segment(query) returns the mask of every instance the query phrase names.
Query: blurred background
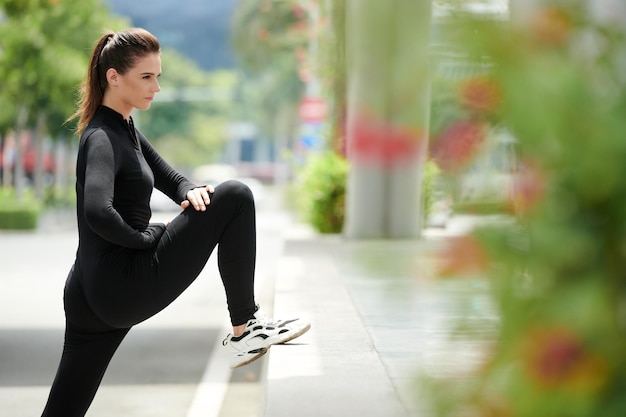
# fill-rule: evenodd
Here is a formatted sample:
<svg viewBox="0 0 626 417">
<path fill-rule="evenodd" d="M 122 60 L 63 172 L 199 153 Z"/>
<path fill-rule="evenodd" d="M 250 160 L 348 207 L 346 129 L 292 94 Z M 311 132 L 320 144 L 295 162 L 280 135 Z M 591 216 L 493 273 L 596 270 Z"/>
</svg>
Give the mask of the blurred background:
<svg viewBox="0 0 626 417">
<path fill-rule="evenodd" d="M 476 348 L 470 365 L 444 375 L 435 371 L 417 376 L 434 416 L 603 416 L 626 416 L 626 193 L 626 2 L 620 0 L 219 0 L 210 1 L 0 0 L 0 130 L 1 150 L 0 229 L 37 229 L 42 212 L 74 210 L 74 163 L 77 141 L 69 121 L 91 48 L 103 31 L 141 25 L 159 37 L 163 46 L 161 90 L 149 111 L 134 113 L 136 124 L 168 161 L 195 182 L 216 184 L 232 177 L 249 183 L 261 207 L 269 195 L 280 197 L 289 210 L 318 233 L 336 235 L 349 241 L 374 239 L 380 245 L 437 235 L 462 217 L 473 225 L 445 243 L 443 251 L 429 254 L 437 265 L 437 276 L 456 289 L 474 286 L 489 297 L 489 321 L 469 308 L 455 314 L 451 338 L 462 352 Z M 155 191 L 152 210 L 172 210 L 172 203 Z M 379 270 L 393 270 L 391 255 Z M 402 271 L 412 279 L 416 271 Z"/>
<path fill-rule="evenodd" d="M 7 228 L 35 228 L 42 209 L 72 207 L 76 138 L 73 133 L 74 121 L 65 122 L 75 109 L 78 87 L 83 77 L 90 49 L 103 30 L 137 26 L 146 28 L 160 39 L 163 49 L 162 89 L 149 111 L 133 114 L 137 126 L 171 164 L 195 181 L 216 183 L 235 176 L 251 185 L 260 203 L 265 185 L 281 185 L 296 213 L 320 231 L 337 233 L 343 229 L 347 206 L 357 221 L 355 235 L 394 236 L 399 234 L 383 224 L 391 216 L 408 236 L 419 236 L 422 226 L 444 227 L 455 205 L 457 210 L 498 210 L 511 189 L 511 173 L 515 168 L 515 138 L 501 127 L 468 122 L 467 111 L 455 96 L 461 81 L 486 73 L 491 63 L 471 61 L 447 28 L 455 2 L 417 2 L 411 11 L 420 15 L 398 26 L 403 30 L 375 44 L 368 19 L 381 13 L 376 7 L 356 7 L 366 12 L 350 14 L 348 1 L 273 0 L 188 2 L 183 6 L 168 0 L 128 2 L 119 0 L 59 1 L 3 1 L 0 5 L 1 56 L 0 176 L 1 182 L 0 218 Z M 460 170 L 428 157 L 428 143 L 441 136 L 445 142 L 460 136 L 474 157 L 473 140 L 484 142 L 476 161 Z M 385 183 L 402 181 L 394 176 L 412 179 L 403 186 L 410 199 L 389 198 L 389 207 L 372 210 L 377 221 L 367 218 L 359 223 L 360 192 L 385 195 L 378 187 L 390 188 Z M 372 55 L 380 65 L 379 72 L 393 73 L 396 68 L 406 68 L 394 86 L 377 73 L 349 88 L 349 73 L 362 73 L 361 58 L 348 59 L 349 46 L 357 38 L 365 43 L 354 51 Z M 385 133 L 369 137 L 354 130 L 353 114 L 365 109 L 371 123 L 408 125 L 413 132 L 386 142 Z M 379 173 L 373 178 L 359 170 L 361 139 L 355 140 L 352 187 L 354 198 L 346 197 L 348 137 L 364 137 L 374 156 L 364 163 Z M 470 1 L 473 13 L 507 18 L 507 1 Z M 392 107 L 369 104 L 395 101 L 399 91 L 413 92 L 402 98 L 406 116 Z M 153 210 L 172 209 L 172 204 L 156 189 L 153 198 Z M 402 38 L 403 53 L 389 46 Z M 390 161 L 387 142 L 398 148 Z M 367 98 L 349 93 L 353 91 L 369 91 Z M 399 114 L 402 121 L 384 116 L 388 112 Z M 380 35 L 390 25 L 378 22 Z M 401 173 L 406 161 L 415 169 Z M 445 164 L 446 175 L 440 175 Z"/>
</svg>

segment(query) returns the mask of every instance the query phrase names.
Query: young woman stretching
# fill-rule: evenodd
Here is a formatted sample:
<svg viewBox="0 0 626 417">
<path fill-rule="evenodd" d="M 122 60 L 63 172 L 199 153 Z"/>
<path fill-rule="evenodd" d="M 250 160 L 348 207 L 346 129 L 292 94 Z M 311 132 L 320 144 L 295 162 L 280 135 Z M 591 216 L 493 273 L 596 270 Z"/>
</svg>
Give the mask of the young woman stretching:
<svg viewBox="0 0 626 417">
<path fill-rule="evenodd" d="M 229 181 L 215 187 L 194 185 L 166 163 L 133 124 L 130 112 L 134 109 L 148 109 L 155 95 L 160 89 L 157 79 L 161 73 L 160 44 L 153 35 L 142 29 L 132 29 L 102 36 L 92 53 L 79 107 L 74 117 L 79 117 L 78 130 L 81 134 L 76 171 L 77 212 L 79 241 L 76 259 L 67 279 L 64 292 L 66 323 L 64 350 L 42 417 L 83 417 L 90 406 L 113 354 L 132 326 L 158 313 L 180 295 L 201 272 L 214 248 L 218 246 L 218 266 L 225 290 L 233 330 L 223 342 L 232 354 L 231 367 L 243 366 L 263 355 L 271 345 L 286 342 L 305 333 L 311 325 L 300 320 L 274 321 L 264 318 L 255 302 L 254 283 L 256 245 L 254 200 L 250 190 L 241 182 Z M 179 203 L 183 211 L 168 224 L 149 224 L 151 213 L 149 202 L 154 186 Z"/>
</svg>

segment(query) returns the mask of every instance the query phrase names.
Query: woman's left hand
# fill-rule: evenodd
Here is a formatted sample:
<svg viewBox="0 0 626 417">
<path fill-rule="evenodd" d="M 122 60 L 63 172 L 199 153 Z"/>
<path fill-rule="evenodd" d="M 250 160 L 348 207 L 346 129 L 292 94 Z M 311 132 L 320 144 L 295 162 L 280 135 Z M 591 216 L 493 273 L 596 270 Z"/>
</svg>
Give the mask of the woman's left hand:
<svg viewBox="0 0 626 417">
<path fill-rule="evenodd" d="M 187 193 L 187 199 L 181 202 L 180 206 L 183 210 L 191 206 L 197 211 L 205 211 L 207 206 L 210 204 L 210 198 L 209 194 L 214 192 L 213 186 L 207 185 L 208 186 L 198 187 L 191 190 Z"/>
</svg>

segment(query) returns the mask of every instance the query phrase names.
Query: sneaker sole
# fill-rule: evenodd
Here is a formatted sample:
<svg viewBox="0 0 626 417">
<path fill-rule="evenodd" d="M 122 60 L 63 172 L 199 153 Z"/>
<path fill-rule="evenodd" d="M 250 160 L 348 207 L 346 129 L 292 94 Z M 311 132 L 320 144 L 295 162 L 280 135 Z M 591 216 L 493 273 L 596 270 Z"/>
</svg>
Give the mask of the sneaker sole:
<svg viewBox="0 0 626 417">
<path fill-rule="evenodd" d="M 311 325 L 309 324 L 294 334 L 289 335 L 287 338 L 279 340 L 270 344 L 257 354 L 247 359 L 246 360 L 235 365 L 231 365 L 231 369 L 235 369 L 249 364 L 260 358 L 266 354 L 269 350 L 269 348 L 273 345 L 286 343 L 306 333 L 310 329 Z"/>
<path fill-rule="evenodd" d="M 284 339 L 280 339 L 272 344 L 272 345 L 277 344 L 284 344 L 296 338 L 301 336 L 307 332 L 309 329 L 310 331 L 311 325 L 307 323 L 307 326 L 303 328 L 294 334 L 289 335 L 288 337 Z"/>
<path fill-rule="evenodd" d="M 267 348 L 263 348 L 263 350 L 254 356 L 247 358 L 246 360 L 235 365 L 230 365 L 231 369 L 233 369 L 241 367 L 247 365 L 263 356 L 268 352 L 269 348 L 269 345 Z"/>
</svg>

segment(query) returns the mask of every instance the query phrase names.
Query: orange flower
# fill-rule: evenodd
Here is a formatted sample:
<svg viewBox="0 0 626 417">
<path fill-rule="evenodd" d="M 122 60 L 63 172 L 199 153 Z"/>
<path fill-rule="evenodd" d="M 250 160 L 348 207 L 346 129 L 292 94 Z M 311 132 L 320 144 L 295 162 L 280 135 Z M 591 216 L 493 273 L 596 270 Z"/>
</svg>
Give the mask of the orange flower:
<svg viewBox="0 0 626 417">
<path fill-rule="evenodd" d="M 473 77 L 461 84 L 459 92 L 461 104 L 470 110 L 481 113 L 489 113 L 495 110 L 499 105 L 501 97 L 501 93 L 497 84 L 492 80 L 482 77 Z"/>
<path fill-rule="evenodd" d="M 533 37 L 538 43 L 549 46 L 560 46 L 566 43 L 572 31 L 572 22 L 571 18 L 564 9 L 553 7 L 547 7 L 537 11 L 531 23 L 531 29 Z"/>
<path fill-rule="evenodd" d="M 479 412 L 481 417 L 512 417 L 513 413 L 511 410 L 511 406 L 507 403 L 505 399 L 497 397 L 493 394 L 492 394 L 482 398 L 478 405 Z"/>
<path fill-rule="evenodd" d="M 487 269 L 489 261 L 488 255 L 478 241 L 473 237 L 468 235 L 459 237 L 450 238 L 447 243 L 439 254 L 441 258 L 441 262 L 438 269 L 439 275 L 443 277 L 472 274 L 477 273 L 484 273 Z"/>
<path fill-rule="evenodd" d="M 307 53 L 306 49 L 302 47 L 299 47 L 294 50 L 294 54 L 297 60 L 297 61 L 301 62 L 305 61 L 307 57 Z"/>
<path fill-rule="evenodd" d="M 544 195 L 545 191 L 544 176 L 536 163 L 529 161 L 523 161 L 520 165 L 521 167 L 514 180 L 512 192 L 510 198 L 509 204 L 513 212 L 518 214 L 522 214 L 536 205 Z"/>
<path fill-rule="evenodd" d="M 260 41 L 265 41 L 269 40 L 270 36 L 271 36 L 269 30 L 265 28 L 263 28 L 258 31 L 257 35 Z"/>
<path fill-rule="evenodd" d="M 297 21 L 293 23 L 289 26 L 289 31 L 295 34 L 309 34 L 311 37 L 312 31 L 309 31 L 309 26 L 307 21 L 305 20 L 301 20 L 303 21 Z"/>
</svg>

